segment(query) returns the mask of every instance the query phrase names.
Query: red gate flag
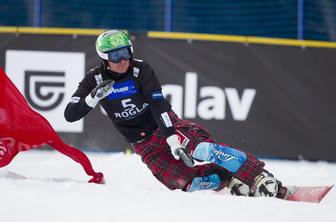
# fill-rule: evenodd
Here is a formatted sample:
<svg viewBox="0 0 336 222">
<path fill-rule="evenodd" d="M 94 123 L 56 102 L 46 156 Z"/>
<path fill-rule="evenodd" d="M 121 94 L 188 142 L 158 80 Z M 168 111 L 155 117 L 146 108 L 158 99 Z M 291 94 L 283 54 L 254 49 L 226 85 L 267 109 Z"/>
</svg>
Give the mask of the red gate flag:
<svg viewBox="0 0 336 222">
<path fill-rule="evenodd" d="M 97 183 L 104 183 L 104 178 L 102 173 L 94 171 L 88 157 L 81 151 L 63 142 L 47 120 L 38 113 L 31 109 L 24 97 L 7 76 L 4 71 L 0 67 L 0 167 L 7 166 L 19 152 L 37 148 L 47 144 L 53 148 L 73 159 L 75 161 L 81 164 L 87 175 L 94 177 L 88 181 L 90 182 Z"/>
</svg>

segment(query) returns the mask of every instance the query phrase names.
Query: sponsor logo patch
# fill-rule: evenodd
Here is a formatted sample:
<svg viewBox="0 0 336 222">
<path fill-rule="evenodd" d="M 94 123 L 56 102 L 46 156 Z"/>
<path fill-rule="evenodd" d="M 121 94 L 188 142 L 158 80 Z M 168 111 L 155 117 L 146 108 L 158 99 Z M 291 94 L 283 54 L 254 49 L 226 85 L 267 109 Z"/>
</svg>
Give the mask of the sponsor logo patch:
<svg viewBox="0 0 336 222">
<path fill-rule="evenodd" d="M 71 103 L 78 103 L 80 101 L 80 97 L 72 97 L 71 99 Z"/>
<path fill-rule="evenodd" d="M 166 127 L 172 127 L 173 125 L 167 112 L 165 112 L 161 114 L 161 117 L 163 122 Z"/>
<path fill-rule="evenodd" d="M 178 130 L 176 130 L 176 134 L 178 135 L 180 143 L 181 143 L 181 146 L 185 148 L 185 146 L 186 148 L 190 140 L 180 131 Z"/>
<path fill-rule="evenodd" d="M 108 95 L 108 99 L 112 100 L 120 98 L 128 97 L 130 96 L 138 93 L 138 91 L 133 80 L 128 80 L 130 81 L 127 81 L 119 83 L 115 83 L 113 86 L 113 91 L 112 93 Z"/>
<path fill-rule="evenodd" d="M 140 70 L 138 68 L 134 67 L 133 69 L 133 73 L 134 77 L 138 78 L 137 77 L 139 76 L 139 72 Z"/>
<path fill-rule="evenodd" d="M 164 97 L 161 91 L 155 91 L 151 93 L 152 99 L 156 100 L 157 99 L 163 99 Z"/>
<path fill-rule="evenodd" d="M 232 160 L 238 160 L 238 158 L 231 154 L 227 153 L 223 151 L 214 149 L 213 151 L 212 151 L 215 156 L 217 156 L 217 158 L 224 162 L 226 162 Z"/>
</svg>

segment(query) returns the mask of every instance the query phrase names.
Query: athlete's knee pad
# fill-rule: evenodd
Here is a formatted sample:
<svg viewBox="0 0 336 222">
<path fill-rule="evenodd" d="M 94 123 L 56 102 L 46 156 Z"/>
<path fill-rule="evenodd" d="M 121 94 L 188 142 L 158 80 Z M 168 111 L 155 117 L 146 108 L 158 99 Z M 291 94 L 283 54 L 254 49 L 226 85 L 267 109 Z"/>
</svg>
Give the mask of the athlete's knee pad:
<svg viewBox="0 0 336 222">
<path fill-rule="evenodd" d="M 191 192 L 201 190 L 215 190 L 220 187 L 221 182 L 220 177 L 216 174 L 212 174 L 212 175 L 197 177 L 194 178 L 190 184 L 186 189 L 187 192 Z"/>
<path fill-rule="evenodd" d="M 192 155 L 196 159 L 212 162 L 213 163 L 228 170 L 232 173 L 234 177 L 238 179 L 247 185 L 252 186 L 254 182 L 254 178 L 262 172 L 265 164 L 259 160 L 253 155 L 249 153 L 240 151 L 240 150 L 227 146 L 220 145 L 206 142 L 200 142 L 196 147 Z"/>
<path fill-rule="evenodd" d="M 237 172 L 241 165 L 246 161 L 247 157 L 245 153 L 241 151 L 228 146 L 220 146 L 222 145 L 206 142 L 200 142 L 196 147 L 193 153 L 193 157 L 196 159 L 204 161 L 208 161 L 216 164 L 228 170 L 233 173 Z"/>
</svg>

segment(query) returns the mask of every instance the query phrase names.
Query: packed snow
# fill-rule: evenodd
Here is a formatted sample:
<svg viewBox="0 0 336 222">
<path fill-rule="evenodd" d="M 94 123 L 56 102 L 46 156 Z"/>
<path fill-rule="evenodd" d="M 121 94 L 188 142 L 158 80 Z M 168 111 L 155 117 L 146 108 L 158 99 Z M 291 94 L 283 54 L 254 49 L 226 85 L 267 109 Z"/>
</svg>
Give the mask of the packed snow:
<svg viewBox="0 0 336 222">
<path fill-rule="evenodd" d="M 104 173 L 106 181 L 105 185 L 90 184 L 86 182 L 90 179 L 84 172 L 80 165 L 58 152 L 37 150 L 20 153 L 9 166 L 0 169 L 0 222 L 7 222 L 96 222 L 141 222 L 177 222 L 181 221 L 185 222 L 250 221 L 262 221 L 277 222 L 292 221 L 299 222 L 336 221 L 336 191 L 334 187 L 320 204 L 287 201 L 271 198 L 250 198 L 215 194 L 210 191 L 187 193 L 180 191 L 170 191 L 158 182 L 153 176 L 137 155 L 126 155 L 122 153 L 87 153 L 95 169 Z M 336 163 L 299 161 L 265 160 L 268 169 L 286 184 L 309 185 L 325 185 L 336 184 Z"/>
</svg>

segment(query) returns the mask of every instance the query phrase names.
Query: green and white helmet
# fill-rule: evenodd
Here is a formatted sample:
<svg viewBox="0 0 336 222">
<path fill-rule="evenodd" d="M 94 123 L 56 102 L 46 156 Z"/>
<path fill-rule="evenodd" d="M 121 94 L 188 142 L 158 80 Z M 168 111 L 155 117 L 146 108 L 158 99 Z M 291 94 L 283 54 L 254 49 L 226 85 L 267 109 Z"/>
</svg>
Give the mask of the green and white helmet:
<svg viewBox="0 0 336 222">
<path fill-rule="evenodd" d="M 133 50 L 132 43 L 128 36 L 124 32 L 116 30 L 108 30 L 110 31 L 106 31 L 99 35 L 96 41 L 96 50 L 99 57 L 105 60 L 108 60 L 108 52 L 123 48 L 129 48 L 131 53 L 132 54 L 133 54 Z"/>
</svg>

